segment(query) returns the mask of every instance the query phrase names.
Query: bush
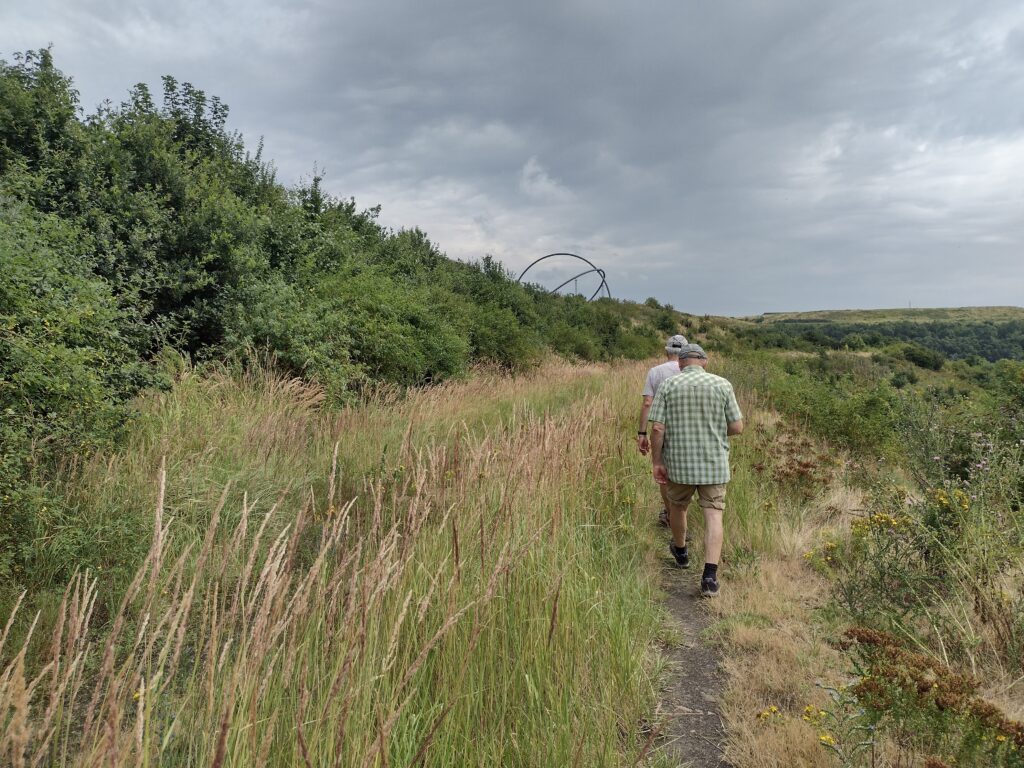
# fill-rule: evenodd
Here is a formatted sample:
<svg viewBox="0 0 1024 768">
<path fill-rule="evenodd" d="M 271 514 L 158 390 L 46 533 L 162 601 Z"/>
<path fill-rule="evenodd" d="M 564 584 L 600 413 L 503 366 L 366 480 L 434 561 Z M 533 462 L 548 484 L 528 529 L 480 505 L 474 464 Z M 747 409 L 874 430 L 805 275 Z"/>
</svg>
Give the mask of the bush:
<svg viewBox="0 0 1024 768">
<path fill-rule="evenodd" d="M 586 361 L 600 359 L 600 349 L 596 341 L 582 329 L 571 326 L 563 321 L 558 321 L 549 332 L 551 346 L 558 353 L 568 357 L 575 357 Z"/>
<path fill-rule="evenodd" d="M 49 472 L 57 463 L 111 442 L 120 434 L 127 413 L 125 401 L 154 379 L 151 373 L 138 362 L 126 335 L 127 315 L 120 310 L 108 284 L 91 274 L 82 234 L 58 218 L 35 213 L 24 206 L 0 198 L 0 413 L 0 503 L 0 581 L 17 581 L 32 553 L 32 542 L 40 536 L 38 510 L 55 503 L 46 499 L 45 487 Z"/>
<path fill-rule="evenodd" d="M 916 384 L 918 381 L 918 375 L 912 370 L 901 370 L 895 372 L 889 380 L 894 389 L 901 389 L 908 385 Z"/>
<path fill-rule="evenodd" d="M 329 303 L 312 301 L 277 274 L 265 280 L 247 282 L 234 291 L 225 314 L 224 352 L 229 356 L 243 358 L 252 350 L 268 355 L 282 368 L 292 374 L 316 380 L 334 401 L 342 401 L 347 397 L 353 383 L 361 377 L 362 369 L 351 360 L 352 340 L 348 318 Z"/>
<path fill-rule="evenodd" d="M 877 456 L 891 454 L 896 451 L 895 424 L 895 392 L 885 381 L 865 387 L 857 385 L 849 378 L 816 378 L 795 362 L 790 361 L 788 374 L 772 387 L 774 399 L 780 410 L 803 420 L 817 434 L 838 444 L 856 451 Z"/>
<path fill-rule="evenodd" d="M 936 371 L 940 370 L 943 366 L 946 358 L 939 352 L 915 344 L 911 344 L 906 346 L 903 352 L 903 357 L 908 361 L 919 367 Z"/>
<path fill-rule="evenodd" d="M 44 492 L 56 469 L 114 441 L 126 423 L 128 399 L 160 379 L 154 362 L 165 350 L 195 362 L 236 361 L 256 353 L 291 374 L 319 382 L 334 402 L 349 401 L 374 382 L 417 386 L 461 375 L 476 361 L 495 363 L 512 372 L 533 366 L 551 349 L 588 360 L 649 356 L 659 347 L 652 324 L 667 328 L 679 320 L 670 307 L 640 307 L 607 300 L 591 303 L 518 284 L 501 264 L 489 256 L 472 265 L 447 259 L 420 229 L 388 230 L 377 222 L 378 207 L 359 211 L 354 200 L 334 199 L 322 189 L 320 178 L 291 191 L 276 183 L 273 168 L 227 129 L 227 106 L 192 85 L 165 76 L 159 104 L 143 84 L 132 89 L 125 102 L 80 119 L 77 94 L 45 49 L 0 62 L 0 407 L 0 504 L 0 581 L 25 568 L 44 526 L 38 510 L 54 508 Z"/>
</svg>

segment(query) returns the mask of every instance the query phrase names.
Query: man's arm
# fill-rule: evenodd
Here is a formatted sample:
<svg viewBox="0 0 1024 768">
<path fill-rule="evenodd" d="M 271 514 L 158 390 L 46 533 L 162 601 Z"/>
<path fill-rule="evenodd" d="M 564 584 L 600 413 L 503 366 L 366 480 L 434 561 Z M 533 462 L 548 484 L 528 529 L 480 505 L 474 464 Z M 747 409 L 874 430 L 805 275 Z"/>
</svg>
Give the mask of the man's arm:
<svg viewBox="0 0 1024 768">
<path fill-rule="evenodd" d="M 638 447 L 641 455 L 646 455 L 650 448 L 649 435 L 640 433 L 647 433 L 648 416 L 654 396 L 648 395 L 643 396 L 637 435 Z"/>
<path fill-rule="evenodd" d="M 665 431 L 665 425 L 660 422 L 651 422 L 651 447 L 653 470 L 653 475 L 656 482 L 663 485 L 668 483 L 668 478 L 667 469 L 663 461 L 663 451 Z"/>
<path fill-rule="evenodd" d="M 744 426 L 742 414 L 735 396 L 735 393 L 730 383 L 728 387 L 726 402 L 727 436 L 734 436 L 742 434 Z"/>
</svg>

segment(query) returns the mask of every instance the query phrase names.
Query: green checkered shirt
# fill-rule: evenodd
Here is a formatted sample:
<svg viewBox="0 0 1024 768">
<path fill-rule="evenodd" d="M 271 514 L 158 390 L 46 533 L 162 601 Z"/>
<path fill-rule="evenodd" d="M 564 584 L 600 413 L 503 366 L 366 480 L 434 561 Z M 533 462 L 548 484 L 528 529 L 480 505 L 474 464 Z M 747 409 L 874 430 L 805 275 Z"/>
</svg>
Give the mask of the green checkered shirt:
<svg viewBox="0 0 1024 768">
<path fill-rule="evenodd" d="M 683 368 L 679 374 L 663 382 L 656 393 L 649 415 L 649 421 L 665 424 L 665 436 L 662 458 L 672 482 L 693 485 L 725 484 L 730 478 L 727 424 L 742 418 L 731 383 L 724 378 L 708 373 L 698 365 L 690 365 Z"/>
</svg>

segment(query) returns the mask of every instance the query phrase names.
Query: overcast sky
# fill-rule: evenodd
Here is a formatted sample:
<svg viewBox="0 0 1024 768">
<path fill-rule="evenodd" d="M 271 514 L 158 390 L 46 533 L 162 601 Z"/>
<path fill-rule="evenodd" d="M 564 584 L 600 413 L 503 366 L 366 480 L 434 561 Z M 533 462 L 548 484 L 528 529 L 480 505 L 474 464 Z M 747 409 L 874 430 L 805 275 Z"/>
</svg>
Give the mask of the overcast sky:
<svg viewBox="0 0 1024 768">
<path fill-rule="evenodd" d="M 365 206 L 382 205 L 381 222 L 396 228 L 419 226 L 450 257 L 472 260 L 491 253 L 517 272 L 536 257 L 555 251 L 573 251 L 604 267 L 614 296 L 641 300 L 652 295 L 685 311 L 736 314 L 809 309 L 1024 304 L 1024 5 L 1010 0 L 859 0 L 850 4 L 812 0 L 542 0 L 487 2 L 464 0 L 158 0 L 17 0 L 0 5 L 0 57 L 52 43 L 57 65 L 74 78 L 86 113 L 106 98 L 120 103 L 132 84 L 170 74 L 222 98 L 231 108 L 229 123 L 253 147 L 261 136 L 282 182 L 292 184 L 322 169 L 328 190 Z M 572 273 L 565 264 L 536 274 L 551 287 Z"/>
</svg>

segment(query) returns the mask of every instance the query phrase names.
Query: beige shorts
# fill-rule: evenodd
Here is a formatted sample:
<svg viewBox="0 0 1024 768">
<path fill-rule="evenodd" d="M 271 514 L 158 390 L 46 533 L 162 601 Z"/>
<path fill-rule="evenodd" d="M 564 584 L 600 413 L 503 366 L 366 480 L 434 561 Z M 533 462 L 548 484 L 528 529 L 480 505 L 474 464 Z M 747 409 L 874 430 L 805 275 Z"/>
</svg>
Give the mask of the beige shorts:
<svg viewBox="0 0 1024 768">
<path fill-rule="evenodd" d="M 696 491 L 698 495 L 698 503 L 702 509 L 711 509 L 724 511 L 725 507 L 726 484 L 696 485 L 680 484 L 669 481 L 666 486 L 666 496 L 673 504 L 685 506 L 689 503 Z"/>
</svg>

